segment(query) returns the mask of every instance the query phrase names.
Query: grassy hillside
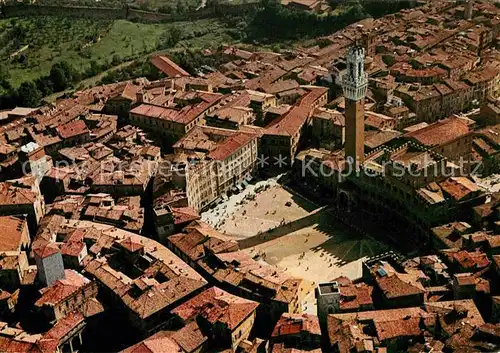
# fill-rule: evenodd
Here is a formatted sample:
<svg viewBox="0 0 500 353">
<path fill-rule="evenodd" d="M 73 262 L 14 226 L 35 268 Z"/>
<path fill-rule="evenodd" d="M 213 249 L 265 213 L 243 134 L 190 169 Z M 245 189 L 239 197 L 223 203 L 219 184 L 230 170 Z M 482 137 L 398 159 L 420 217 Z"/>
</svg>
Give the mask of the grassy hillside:
<svg viewBox="0 0 500 353">
<path fill-rule="evenodd" d="M 136 8 L 144 10 L 153 11 L 165 12 L 169 13 L 174 12 L 181 12 L 196 9 L 201 4 L 201 0 L 132 0 L 127 1 L 127 5 Z M 125 5 L 122 0 L 108 0 L 104 1 L 88 0 L 80 0 L 76 1 L 72 0 L 39 0 L 35 3 L 39 5 L 56 6 L 77 6 L 100 7 L 104 7 L 119 8 Z M 7 1 L 13 3 L 15 1 Z"/>
<path fill-rule="evenodd" d="M 232 41 L 225 26 L 216 20 L 202 20 L 191 22 L 178 22 L 167 24 L 151 24 L 135 23 L 124 20 L 107 21 L 46 17 L 18 18 L 0 20 L 0 62 L 5 63 L 4 69 L 9 73 L 9 80 L 14 87 L 25 81 L 34 79 L 48 74 L 53 64 L 65 60 L 80 71 L 86 71 L 92 64 L 115 66 L 122 62 L 144 56 L 154 51 L 164 49 L 173 45 L 200 48 L 216 46 L 220 43 Z M 168 40 L 173 36 L 177 37 L 173 43 Z"/>
</svg>

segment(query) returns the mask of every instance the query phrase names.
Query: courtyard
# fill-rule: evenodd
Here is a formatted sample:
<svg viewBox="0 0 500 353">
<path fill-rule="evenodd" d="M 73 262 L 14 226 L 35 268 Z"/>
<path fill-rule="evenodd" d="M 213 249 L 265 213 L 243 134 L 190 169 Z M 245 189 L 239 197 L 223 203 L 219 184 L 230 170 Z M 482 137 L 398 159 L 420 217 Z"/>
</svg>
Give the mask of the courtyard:
<svg viewBox="0 0 500 353">
<path fill-rule="evenodd" d="M 241 248 L 255 258 L 283 268 L 291 275 L 312 281 L 316 285 L 321 282 L 330 281 L 340 276 L 346 276 L 353 280 L 361 277 L 361 263 L 367 258 L 390 250 L 389 246 L 373 239 L 362 236 L 336 220 L 327 208 L 321 207 L 277 183 L 275 179 L 255 184 L 252 189 L 231 197 L 216 208 L 202 215 L 203 219 L 209 222 L 221 232 L 238 240 Z M 304 305 L 304 311 L 316 314 L 314 293 L 312 291 Z M 250 199 L 246 196 L 254 194 Z"/>
</svg>

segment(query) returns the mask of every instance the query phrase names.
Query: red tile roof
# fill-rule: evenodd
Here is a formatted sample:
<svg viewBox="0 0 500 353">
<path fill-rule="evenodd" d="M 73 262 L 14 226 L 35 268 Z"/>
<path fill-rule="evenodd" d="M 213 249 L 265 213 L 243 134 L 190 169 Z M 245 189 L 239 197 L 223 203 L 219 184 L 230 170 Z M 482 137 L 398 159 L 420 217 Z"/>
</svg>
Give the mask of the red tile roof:
<svg viewBox="0 0 500 353">
<path fill-rule="evenodd" d="M 27 221 L 14 217 L 8 216 L 6 217 L 0 217 L 0 252 L 5 251 L 16 251 L 20 247 L 22 240 L 23 230 L 27 225 Z"/>
<path fill-rule="evenodd" d="M 195 210 L 191 207 L 182 207 L 176 208 L 172 207 L 172 211 L 174 218 L 174 224 L 179 225 L 177 224 L 182 224 L 200 219 L 200 216 L 196 210 Z"/>
<path fill-rule="evenodd" d="M 125 98 L 131 101 L 135 102 L 137 98 L 136 98 L 137 93 L 140 89 L 140 87 L 135 85 L 130 82 L 127 82 L 125 86 L 124 85 L 123 90 L 118 91 L 117 93 L 121 92 L 119 95 L 120 97 Z"/>
<path fill-rule="evenodd" d="M 490 263 L 486 254 L 478 250 L 473 252 L 462 250 L 456 251 L 455 249 L 450 251 L 444 251 L 443 254 L 447 257 L 450 262 L 456 263 L 461 266 L 464 270 L 481 269 L 487 267 Z"/>
<path fill-rule="evenodd" d="M 56 129 L 58 134 L 62 139 L 66 139 L 77 136 L 89 133 L 89 131 L 84 121 L 82 120 L 76 120 L 63 125 L 57 127 Z"/>
<path fill-rule="evenodd" d="M 222 240 L 224 236 L 211 228 L 207 233 L 204 228 L 204 223 L 201 223 L 201 226 L 196 226 L 197 222 L 195 221 L 185 228 L 183 233 L 176 234 L 169 236 L 168 240 L 184 254 L 188 256 L 191 260 L 196 261 L 204 257 L 210 253 L 220 253 L 230 251 L 234 251 L 238 249 L 237 241 L 229 240 Z"/>
<path fill-rule="evenodd" d="M 473 194 L 479 190 L 479 187 L 475 183 L 464 177 L 453 177 L 447 179 L 439 184 L 439 185 L 443 191 L 457 201 L 459 201 L 472 194 Z"/>
<path fill-rule="evenodd" d="M 41 241 L 34 245 L 32 251 L 39 257 L 43 259 L 53 255 L 61 251 L 60 250 L 54 243 L 50 243 L 45 241 Z"/>
<path fill-rule="evenodd" d="M 352 284 L 342 285 L 340 289 L 341 297 L 340 307 L 342 310 L 357 309 L 363 306 L 369 306 L 373 305 L 372 292 L 373 294 L 373 287 L 363 283 L 356 285 Z"/>
<path fill-rule="evenodd" d="M 397 338 L 405 338 L 423 335 L 423 331 L 420 329 L 419 324 L 421 319 L 418 317 L 411 317 L 406 319 L 401 320 L 383 321 L 377 321 L 374 323 L 377 334 L 380 341 Z"/>
<path fill-rule="evenodd" d="M 216 287 L 211 287 L 190 300 L 171 311 L 185 321 L 191 321 L 200 315 L 212 324 L 218 323 L 225 324 L 231 330 L 235 329 L 240 324 L 255 311 L 259 304 L 255 302 L 232 295 Z"/>
<path fill-rule="evenodd" d="M 63 338 L 80 324 L 84 323 L 84 318 L 81 313 L 73 312 L 57 322 L 44 336 L 44 339 L 53 339 L 60 340 Z"/>
<path fill-rule="evenodd" d="M 297 314 L 283 313 L 273 330 L 272 334 L 272 338 L 280 336 L 295 335 L 301 334 L 301 332 L 306 333 L 313 335 L 320 336 L 321 332 L 318 317 L 314 315 L 306 314 Z"/>
<path fill-rule="evenodd" d="M 133 253 L 142 249 L 144 249 L 144 246 L 139 242 L 132 239 L 132 237 L 129 237 L 120 242 L 120 245 L 124 248 Z"/>
<path fill-rule="evenodd" d="M 256 139 L 256 135 L 247 133 L 240 133 L 226 139 L 225 141 L 217 145 L 217 147 L 207 155 L 208 158 L 216 160 L 224 160 L 236 152 L 241 148 L 249 144 L 252 140 Z"/>
<path fill-rule="evenodd" d="M 406 282 L 399 278 L 398 274 L 394 274 L 390 276 L 378 277 L 376 280 L 379 287 L 386 297 L 390 299 L 395 298 L 413 295 L 423 294 L 424 290 L 423 289 Z"/>
<path fill-rule="evenodd" d="M 322 96 L 328 92 L 328 88 L 324 87 L 315 87 L 313 88 L 312 88 L 310 92 L 309 92 L 301 98 L 298 105 L 302 107 L 306 107 L 310 109 L 312 104 L 313 104 Z"/>
<path fill-rule="evenodd" d="M 40 306 L 46 305 L 53 306 L 66 299 L 89 282 L 85 277 L 73 270 L 65 270 L 65 278 L 55 282 L 49 287 L 42 289 L 41 292 L 42 296 L 35 302 L 35 306 L 42 307 Z"/>
<path fill-rule="evenodd" d="M 198 348 L 204 344 L 208 339 L 203 333 L 200 329 L 197 323 L 193 321 L 185 326 L 179 330 L 170 334 L 170 338 L 176 342 L 185 352 L 193 352 L 198 351 Z M 161 353 L 165 352 L 164 349 Z"/>
<path fill-rule="evenodd" d="M 122 353 L 170 353 L 193 352 L 204 343 L 207 341 L 207 337 L 204 336 L 197 324 L 193 322 L 174 332 L 168 331 L 161 331 L 156 333 L 150 337 L 120 352 Z"/>
<path fill-rule="evenodd" d="M 293 136 L 299 131 L 306 122 L 309 116 L 311 111 L 311 107 L 301 106 L 303 107 L 296 106 L 268 126 L 265 133 L 270 135 Z"/>
<path fill-rule="evenodd" d="M 190 74 L 184 70 L 179 66 L 167 57 L 165 56 L 155 56 L 150 59 L 152 64 L 158 69 L 164 73 L 169 77 L 175 77 L 190 76 Z"/>
<path fill-rule="evenodd" d="M 0 205 L 24 205 L 33 204 L 37 198 L 37 195 L 32 191 L 25 188 L 17 187 L 14 186 L 9 183 L 0 183 Z"/>
<path fill-rule="evenodd" d="M 461 119 L 453 117 L 452 118 L 448 118 L 427 126 L 421 129 L 409 133 L 403 136 L 410 138 L 413 138 L 425 145 L 431 146 L 442 145 L 452 141 L 469 133 L 469 126 Z"/>
<path fill-rule="evenodd" d="M 161 331 L 148 338 L 143 341 L 136 344 L 120 352 L 123 353 L 154 353 L 177 352 L 183 352 L 180 346 L 173 340 L 169 337 L 167 331 Z"/>
<path fill-rule="evenodd" d="M 66 242 L 62 245 L 61 250 L 62 255 L 76 257 L 80 255 L 86 246 L 84 242 L 80 241 L 68 241 L 70 242 Z"/>
<path fill-rule="evenodd" d="M 133 114 L 146 117 L 175 122 L 177 123 L 186 125 L 190 123 L 201 115 L 212 106 L 222 99 L 223 96 L 218 94 L 204 94 L 202 97 L 204 101 L 193 105 L 189 105 L 179 110 L 147 104 L 143 104 L 131 110 L 129 114 Z"/>
</svg>

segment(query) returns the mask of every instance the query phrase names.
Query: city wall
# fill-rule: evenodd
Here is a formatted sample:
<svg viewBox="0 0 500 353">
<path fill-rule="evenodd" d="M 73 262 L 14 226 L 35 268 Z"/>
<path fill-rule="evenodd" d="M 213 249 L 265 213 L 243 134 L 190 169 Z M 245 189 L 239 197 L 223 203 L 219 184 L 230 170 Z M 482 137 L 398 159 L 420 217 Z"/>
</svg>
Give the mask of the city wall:
<svg viewBox="0 0 500 353">
<path fill-rule="evenodd" d="M 127 16 L 127 8 L 88 7 L 68 6 L 60 6 L 30 5 L 20 4 L 18 5 L 6 5 L 2 7 L 2 13 L 3 17 L 8 17 L 43 16 L 53 16 L 66 17 L 85 18 L 108 19 L 125 19 Z"/>
<path fill-rule="evenodd" d="M 157 12 L 145 11 L 128 7 L 119 8 L 99 7 L 67 6 L 30 5 L 26 4 L 4 5 L 0 7 L 0 17 L 8 18 L 13 17 L 36 16 L 53 16 L 83 18 L 108 19 L 125 19 L 133 21 L 150 23 L 189 20 L 223 16 L 245 12 L 255 9 L 258 4 L 254 3 L 244 4 L 211 7 L 206 7 L 197 11 L 180 15 L 174 14 L 166 14 Z"/>
</svg>

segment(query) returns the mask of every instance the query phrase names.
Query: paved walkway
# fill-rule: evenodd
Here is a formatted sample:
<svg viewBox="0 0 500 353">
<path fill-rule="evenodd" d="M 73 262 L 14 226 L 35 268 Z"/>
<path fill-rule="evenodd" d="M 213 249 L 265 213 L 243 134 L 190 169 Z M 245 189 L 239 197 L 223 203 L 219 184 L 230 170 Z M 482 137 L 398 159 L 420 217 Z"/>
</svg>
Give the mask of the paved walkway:
<svg viewBox="0 0 500 353">
<path fill-rule="evenodd" d="M 242 239 L 238 241 L 240 249 L 244 249 L 256 246 L 263 243 L 277 239 L 286 235 L 311 226 L 319 223 L 321 218 L 322 214 L 329 214 L 325 207 L 321 207 L 314 211 L 305 217 L 294 220 L 288 223 L 281 224 L 277 227 L 256 235 L 248 238 Z"/>
</svg>

